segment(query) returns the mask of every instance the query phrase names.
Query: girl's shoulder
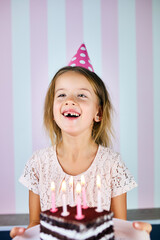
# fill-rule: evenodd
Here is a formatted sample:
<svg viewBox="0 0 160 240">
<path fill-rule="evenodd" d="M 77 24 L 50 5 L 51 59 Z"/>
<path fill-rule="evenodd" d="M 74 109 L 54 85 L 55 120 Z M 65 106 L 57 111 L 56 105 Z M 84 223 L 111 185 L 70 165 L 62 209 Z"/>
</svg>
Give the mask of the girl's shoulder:
<svg viewBox="0 0 160 240">
<path fill-rule="evenodd" d="M 103 145 L 100 145 L 100 149 L 99 154 L 101 158 L 106 159 L 112 161 L 116 161 L 117 159 L 117 162 L 120 158 L 120 154 L 112 149 L 112 148 L 101 146 Z"/>
<path fill-rule="evenodd" d="M 40 162 L 44 162 L 44 160 L 49 159 L 54 159 L 56 154 L 55 146 L 51 146 L 49 147 L 48 147 L 34 151 L 31 157 L 31 160 L 40 161 Z"/>
<path fill-rule="evenodd" d="M 117 166 L 121 167 L 125 167 L 125 164 L 122 159 L 120 153 L 119 153 L 115 151 L 114 150 L 114 149 L 106 147 L 100 145 L 100 147 L 98 155 L 98 160 L 99 158 L 98 162 L 102 165 L 105 166 L 109 166 L 111 168 L 117 168 Z"/>
<path fill-rule="evenodd" d="M 37 150 L 36 149 L 33 153 L 33 155 L 37 154 L 35 155 L 40 155 L 49 154 L 55 151 L 56 147 L 54 146 L 56 145 L 47 147 Z"/>
</svg>

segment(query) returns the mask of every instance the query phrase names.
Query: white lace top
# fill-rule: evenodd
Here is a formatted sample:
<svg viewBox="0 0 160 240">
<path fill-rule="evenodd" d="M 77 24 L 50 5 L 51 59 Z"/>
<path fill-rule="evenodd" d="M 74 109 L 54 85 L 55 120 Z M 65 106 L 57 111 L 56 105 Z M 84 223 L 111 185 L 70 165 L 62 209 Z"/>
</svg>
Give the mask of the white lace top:
<svg viewBox="0 0 160 240">
<path fill-rule="evenodd" d="M 73 200 L 76 201 L 76 195 L 75 190 L 77 183 L 81 181 L 81 174 L 73 176 L 73 187 L 69 186 L 70 175 L 66 174 L 63 170 L 57 158 L 56 151 L 56 147 L 48 147 L 50 148 L 43 149 L 34 153 L 30 160 L 26 164 L 23 174 L 20 178 L 19 181 L 27 187 L 27 188 L 40 196 L 41 210 L 44 211 L 51 208 L 51 182 L 54 181 L 55 185 L 56 206 L 62 206 L 62 196 L 61 185 L 63 180 L 65 180 L 67 188 L 66 191 L 67 203 L 70 204 Z M 137 186 L 136 182 L 121 159 L 119 154 L 114 152 L 111 149 L 99 146 L 96 156 L 94 160 L 88 169 L 83 173 L 85 180 L 86 198 L 88 206 L 97 206 L 97 189 L 96 182 L 97 174 L 99 174 L 101 178 L 101 189 L 102 207 L 107 210 L 110 210 L 111 198 L 124 193 L 128 191 Z"/>
</svg>

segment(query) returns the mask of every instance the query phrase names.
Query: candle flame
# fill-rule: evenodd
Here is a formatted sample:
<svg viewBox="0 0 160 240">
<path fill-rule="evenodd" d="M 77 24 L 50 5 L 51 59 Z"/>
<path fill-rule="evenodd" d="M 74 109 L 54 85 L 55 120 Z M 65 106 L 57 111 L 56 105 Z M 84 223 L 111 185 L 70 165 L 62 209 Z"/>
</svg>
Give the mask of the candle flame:
<svg viewBox="0 0 160 240">
<path fill-rule="evenodd" d="M 81 193 L 81 184 L 79 183 L 77 183 L 76 188 L 76 193 Z"/>
<path fill-rule="evenodd" d="M 81 177 L 81 185 L 85 185 L 85 179 L 83 174 Z"/>
<path fill-rule="evenodd" d="M 73 186 L 73 176 L 71 176 L 69 181 L 69 185 L 72 186 Z"/>
<path fill-rule="evenodd" d="M 100 188 L 101 186 L 101 180 L 99 175 L 97 175 L 97 187 Z"/>
<path fill-rule="evenodd" d="M 51 190 L 54 191 L 55 189 L 55 183 L 53 182 L 51 182 Z"/>
<path fill-rule="evenodd" d="M 64 193 L 66 190 L 66 184 L 65 180 L 63 180 L 61 188 L 61 189 Z"/>
</svg>

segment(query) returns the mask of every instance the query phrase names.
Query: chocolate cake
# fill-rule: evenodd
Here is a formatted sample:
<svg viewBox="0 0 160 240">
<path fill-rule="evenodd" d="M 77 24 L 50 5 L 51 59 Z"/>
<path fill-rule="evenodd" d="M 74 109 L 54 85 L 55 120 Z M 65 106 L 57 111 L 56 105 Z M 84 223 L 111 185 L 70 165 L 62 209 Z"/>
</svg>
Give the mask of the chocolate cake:
<svg viewBox="0 0 160 240">
<path fill-rule="evenodd" d="M 40 239 L 45 240 L 59 239 L 68 240 L 92 240 L 92 239 L 96 240 L 100 239 L 105 240 L 113 240 L 114 238 L 113 221 L 112 222 L 113 213 L 104 210 L 103 212 L 97 212 L 96 213 L 95 208 L 91 208 L 83 209 L 83 215 L 85 216 L 84 219 L 80 220 L 76 220 L 75 218 L 76 212 L 76 207 L 73 207 L 67 206 L 68 212 L 70 213 L 69 215 L 65 217 L 61 216 L 62 211 L 62 207 L 59 207 L 57 212 L 53 213 L 49 210 L 47 211 L 41 212 L 40 217 Z"/>
</svg>

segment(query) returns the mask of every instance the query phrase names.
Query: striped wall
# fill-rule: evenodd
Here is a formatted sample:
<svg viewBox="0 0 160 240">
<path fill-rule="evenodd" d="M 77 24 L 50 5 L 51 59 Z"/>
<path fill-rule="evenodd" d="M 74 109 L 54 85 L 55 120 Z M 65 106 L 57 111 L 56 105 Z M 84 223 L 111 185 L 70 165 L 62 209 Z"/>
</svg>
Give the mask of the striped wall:
<svg viewBox="0 0 160 240">
<path fill-rule="evenodd" d="M 128 208 L 145 208 L 160 207 L 160 126 L 160 38 L 160 0 L 154 0 L 25 0 L 0 0 L 0 117 L 0 149 L 0 214 L 9 213 L 24 213 L 28 211 L 28 190 L 19 184 L 18 179 L 24 167 L 25 163 L 35 150 L 47 146 L 50 142 L 43 129 L 43 106 L 45 94 L 49 83 L 55 72 L 61 67 L 67 64 L 83 41 L 86 45 L 95 71 L 104 81 L 110 93 L 115 110 L 115 116 L 113 122 L 115 130 L 114 149 L 120 152 L 123 159 L 138 183 L 138 188 L 128 193 Z"/>
</svg>

